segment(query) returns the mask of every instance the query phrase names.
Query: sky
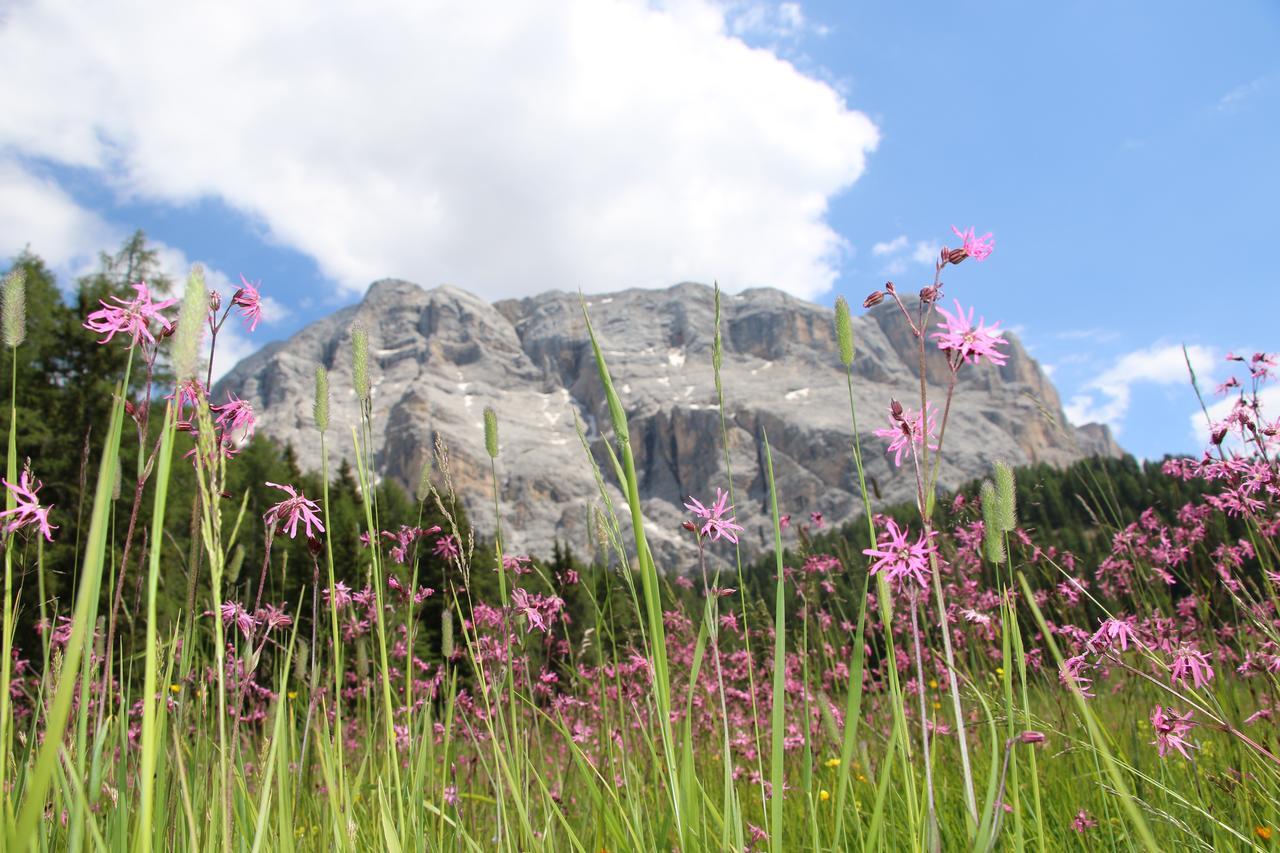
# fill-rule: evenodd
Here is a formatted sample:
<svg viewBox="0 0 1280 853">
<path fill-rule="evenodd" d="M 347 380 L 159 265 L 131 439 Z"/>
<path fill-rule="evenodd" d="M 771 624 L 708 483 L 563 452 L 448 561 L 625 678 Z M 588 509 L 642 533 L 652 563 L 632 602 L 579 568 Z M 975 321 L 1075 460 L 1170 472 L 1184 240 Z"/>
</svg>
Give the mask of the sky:
<svg viewBox="0 0 1280 853">
<path fill-rule="evenodd" d="M 458 286 L 492 300 L 556 289 L 595 292 L 716 280 L 728 291 L 768 285 L 829 306 L 842 294 L 854 305 L 889 279 L 911 292 L 930 281 L 937 247 L 957 244 L 951 225 L 994 234 L 993 256 L 946 270 L 946 293 L 1016 333 L 1054 379 L 1073 422 L 1108 422 L 1125 449 L 1146 459 L 1200 448 L 1205 424 L 1185 371 L 1188 356 L 1209 395 L 1230 370 L 1225 354 L 1279 349 L 1280 279 L 1274 259 L 1280 222 L 1280 7 L 1269 0 L 1223 4 L 1101 2 L 934 4 L 714 0 L 567 0 L 541 3 L 331 2 L 105 3 L 22 0 L 0 10 L 0 257 L 31 248 L 69 283 L 137 227 L 145 230 L 175 275 L 199 260 L 223 291 L 247 275 L 269 297 L 264 324 L 219 338 L 218 374 L 259 346 L 357 299 L 379 277 Z"/>
</svg>

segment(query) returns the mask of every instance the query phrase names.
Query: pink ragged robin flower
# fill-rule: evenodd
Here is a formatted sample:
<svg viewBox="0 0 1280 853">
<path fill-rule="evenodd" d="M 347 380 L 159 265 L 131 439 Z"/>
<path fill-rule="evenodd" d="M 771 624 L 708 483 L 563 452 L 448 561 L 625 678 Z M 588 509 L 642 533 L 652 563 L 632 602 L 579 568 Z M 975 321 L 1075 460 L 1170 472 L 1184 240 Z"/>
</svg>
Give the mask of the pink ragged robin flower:
<svg viewBox="0 0 1280 853">
<path fill-rule="evenodd" d="M 986 327 L 984 319 L 980 317 L 976 328 L 973 323 L 973 307 L 966 314 L 958 300 L 954 300 L 956 311 L 954 315 L 940 306 L 936 309 L 946 320 L 937 326 L 945 331 L 933 334 L 939 349 L 952 354 L 952 367 L 957 368 L 963 363 L 977 364 L 981 357 L 1000 367 L 1006 363 L 1007 356 L 996 348 L 1006 343 L 1002 336 L 1003 332 L 998 329 L 999 322 Z"/>
<path fill-rule="evenodd" d="M 322 594 L 325 600 L 326 605 L 332 603 L 335 608 L 340 609 L 348 605 L 352 602 L 352 595 L 350 587 L 344 581 L 336 581 L 332 594 L 329 589 L 322 590 Z"/>
<path fill-rule="evenodd" d="M 1184 687 L 1190 686 L 1194 689 L 1198 689 L 1208 684 L 1214 678 L 1214 672 L 1208 656 L 1193 645 L 1188 643 L 1183 643 L 1178 650 L 1171 666 L 1171 678 L 1173 682 Z"/>
<path fill-rule="evenodd" d="M 919 412 L 914 414 L 894 402 L 897 409 L 890 407 L 890 427 L 874 430 L 874 435 L 891 440 L 886 453 L 893 453 L 895 465 L 900 467 L 904 456 L 912 452 L 912 445 L 920 446 L 928 439 L 935 439 L 936 419 L 932 404 L 928 405 L 929 411 L 927 421 Z M 929 444 L 929 450 L 938 450 L 937 445 Z"/>
<path fill-rule="evenodd" d="M 437 556 L 447 560 L 455 558 L 459 556 L 460 552 L 456 539 L 451 533 L 440 537 L 436 541 L 432 552 Z"/>
<path fill-rule="evenodd" d="M 922 533 L 914 543 L 908 543 L 908 531 L 900 528 L 893 519 L 888 519 L 885 528 L 885 537 L 876 543 L 876 547 L 864 549 L 863 554 L 876 558 L 868 572 L 873 575 L 883 571 L 889 581 L 901 584 L 904 579 L 914 579 L 922 588 L 926 587 L 929 568 L 929 555 L 936 549 L 929 540 L 935 533 Z"/>
<path fill-rule="evenodd" d="M 5 534 L 11 534 L 20 529 L 34 525 L 40 534 L 48 541 L 52 542 L 52 531 L 58 527 L 49 523 L 48 516 L 52 507 L 40 506 L 37 493 L 44 485 L 39 481 L 34 480 L 29 469 L 24 468 L 16 485 L 4 480 L 0 480 L 10 493 L 14 496 L 16 503 L 14 508 L 0 512 L 0 518 L 9 518 L 4 527 Z"/>
<path fill-rule="evenodd" d="M 220 429 L 224 437 L 235 436 L 240 439 L 246 440 L 253 435 L 256 423 L 254 411 L 249 402 L 238 398 L 228 391 L 228 402 L 224 404 L 210 407 L 211 411 L 217 413 L 215 422 Z"/>
<path fill-rule="evenodd" d="M 222 604 L 220 614 L 225 627 L 236 626 L 246 638 L 252 638 L 257 623 L 254 617 L 240 603 L 233 601 L 227 601 Z M 212 615 L 210 612 L 205 615 Z"/>
<path fill-rule="evenodd" d="M 1184 738 L 1194 725 L 1190 720 L 1193 712 L 1180 713 L 1171 709 L 1165 710 L 1158 704 L 1149 718 L 1157 739 L 1150 743 L 1157 746 L 1160 757 L 1165 757 L 1170 750 L 1176 750 L 1186 759 L 1192 758 L 1186 749 L 1198 748 Z"/>
<path fill-rule="evenodd" d="M 1099 628 L 1089 640 L 1089 645 L 1096 649 L 1119 646 L 1122 651 L 1127 651 L 1129 642 L 1137 640 L 1133 627 L 1133 617 L 1124 620 L 1109 618 L 1103 621 Z"/>
<path fill-rule="evenodd" d="M 1080 809 L 1072 823 L 1072 828 L 1078 833 L 1082 834 L 1098 825 L 1098 821 L 1092 818 L 1084 808 Z"/>
<path fill-rule="evenodd" d="M 237 290 L 232 299 L 233 304 L 240 308 L 242 315 L 249 326 L 249 331 L 253 333 L 261 319 L 261 297 L 257 286 L 260 282 L 250 282 L 241 274 L 242 287 Z"/>
<path fill-rule="evenodd" d="M 268 604 L 257 612 L 256 619 L 269 631 L 281 628 L 289 628 L 293 622 L 292 617 L 274 605 Z"/>
<path fill-rule="evenodd" d="M 734 543 L 739 542 L 736 533 L 741 532 L 745 529 L 736 523 L 736 517 L 731 515 L 727 518 L 723 517 L 734 508 L 727 505 L 729 495 L 717 487 L 717 501 L 708 508 L 692 497 L 683 505 L 696 516 L 705 521 L 700 530 L 700 535 L 709 537 L 713 541 L 722 537 Z"/>
<path fill-rule="evenodd" d="M 319 532 L 323 533 L 325 529 L 318 515 L 319 507 L 315 502 L 308 499 L 292 486 L 267 482 L 266 485 L 283 491 L 290 495 L 287 499 L 271 507 L 264 515 L 264 521 L 273 528 L 279 527 L 289 534 L 290 538 L 296 538 L 297 528 L 299 521 L 303 523 L 307 538 L 314 538 L 313 527 Z"/>
<path fill-rule="evenodd" d="M 83 326 L 97 333 L 106 335 L 99 344 L 106 344 L 118 333 L 127 334 L 131 339 L 130 348 L 136 346 L 141 338 L 153 344 L 157 342 L 150 329 L 150 324 L 153 320 L 167 333 L 174 325 L 159 312 L 174 304 L 177 299 L 169 299 L 154 303 L 145 281 L 132 285 L 137 295 L 131 302 L 115 296 L 110 297 L 117 305 L 100 300 L 102 308 L 89 314 Z"/>
<path fill-rule="evenodd" d="M 978 261 L 983 261 L 991 254 L 994 248 L 994 240 L 990 232 L 980 237 L 975 237 L 972 225 L 967 231 L 962 232 L 953 225 L 952 230 L 963 242 L 963 249 L 967 257 L 971 257 Z"/>
</svg>

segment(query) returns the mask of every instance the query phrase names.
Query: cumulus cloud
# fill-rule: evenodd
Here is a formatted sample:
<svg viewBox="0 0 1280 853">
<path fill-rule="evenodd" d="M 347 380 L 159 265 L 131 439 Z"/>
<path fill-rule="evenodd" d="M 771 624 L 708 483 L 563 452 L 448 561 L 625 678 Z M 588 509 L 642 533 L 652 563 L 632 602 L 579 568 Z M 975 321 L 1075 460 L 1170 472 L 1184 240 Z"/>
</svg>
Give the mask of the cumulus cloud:
<svg viewBox="0 0 1280 853">
<path fill-rule="evenodd" d="M 906 248 L 909 242 L 908 237 L 904 234 L 897 237 L 889 241 L 875 243 L 872 248 L 872 254 L 878 257 L 896 254 Z"/>
<path fill-rule="evenodd" d="M 918 240 L 913 243 L 905 233 L 890 240 L 875 243 L 872 247 L 872 255 L 884 260 L 882 272 L 888 275 L 901 275 L 907 272 L 911 264 L 933 266 L 939 254 L 942 245 L 935 241 Z"/>
<path fill-rule="evenodd" d="M 1069 420 L 1077 425 L 1093 422 L 1106 423 L 1119 435 L 1130 404 L 1133 386 L 1140 384 L 1169 385 L 1188 383 L 1187 363 L 1181 345 L 1157 345 L 1124 354 L 1107 369 L 1086 384 L 1081 393 L 1072 396 L 1064 407 Z M 1186 356 L 1199 377 L 1210 376 L 1217 363 L 1213 351 L 1205 346 L 1193 345 L 1186 348 Z"/>
<path fill-rule="evenodd" d="M 0 159 L 0 255 L 6 259 L 13 257 L 29 246 L 55 270 L 77 270 L 95 260 L 97 251 L 116 243 L 116 230 L 95 214 L 84 209 L 52 180 L 33 174 L 11 159 Z"/>
<path fill-rule="evenodd" d="M 9 74 L 0 90 L 0 148 L 95 173 L 126 200 L 178 204 L 212 196 L 246 215 L 271 240 L 306 253 L 349 294 L 384 274 L 459 285 L 491 298 L 556 288 L 597 290 L 717 279 L 728 288 L 772 285 L 809 298 L 830 289 L 848 246 L 826 221 L 829 200 L 857 180 L 879 138 L 875 125 L 828 84 L 807 76 L 769 50 L 751 47 L 733 32 L 733 6 L 709 0 L 574 0 L 553 4 L 374 3 L 357 5 L 296 0 L 273 3 L 91 3 L 51 0 L 10 7 L 0 39 Z M 761 21 L 793 30 L 806 25 L 799 6 L 783 3 Z"/>
</svg>

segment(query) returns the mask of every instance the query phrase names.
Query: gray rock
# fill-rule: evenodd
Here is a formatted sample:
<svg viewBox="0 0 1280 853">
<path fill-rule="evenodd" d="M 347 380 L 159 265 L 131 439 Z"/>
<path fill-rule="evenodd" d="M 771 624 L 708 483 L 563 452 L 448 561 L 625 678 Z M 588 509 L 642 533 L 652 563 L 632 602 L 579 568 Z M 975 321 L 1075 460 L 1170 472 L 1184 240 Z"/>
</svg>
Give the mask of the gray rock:
<svg viewBox="0 0 1280 853">
<path fill-rule="evenodd" d="M 331 374 L 331 455 L 350 457 L 358 409 L 351 383 L 349 327 L 358 323 L 369 330 L 377 472 L 412 489 L 438 435 L 447 444 L 455 488 L 476 528 L 488 534 L 495 525 L 489 463 L 484 447 L 482 409 L 493 406 L 500 424 L 499 481 L 507 549 L 548 556 L 557 537 L 582 554 L 590 539 L 590 507 L 601 503 L 591 464 L 574 428 L 580 421 L 598 466 L 613 480 L 602 432 L 609 433 L 607 408 L 577 295 L 557 291 L 493 304 L 451 286 L 426 289 L 398 279 L 375 282 L 359 305 L 348 307 L 241 361 L 220 384 L 254 403 L 261 431 L 293 446 L 303 461 L 319 459 L 319 438 L 311 419 L 314 367 L 322 363 Z M 743 543 L 750 555 L 772 544 L 762 438 L 769 436 L 781 509 L 802 521 L 814 510 L 836 525 L 860 514 L 845 373 L 838 356 L 830 310 L 769 288 L 722 295 L 724 419 Z M 714 307 L 712 287 L 685 282 L 665 290 L 636 289 L 586 298 L 591 320 L 628 416 L 650 542 L 664 570 L 686 571 L 696 565 L 696 550 L 681 525 L 689 495 L 707 501 L 728 484 L 713 371 Z M 947 422 L 939 482 L 943 490 L 989 473 L 993 462 L 1067 464 L 1084 456 L 1122 453 L 1104 425 L 1069 426 L 1054 386 L 1010 333 L 1008 364 L 963 367 Z M 890 399 L 918 408 L 918 343 L 896 305 L 883 304 L 855 319 L 854 394 L 867 476 L 879 503 L 913 499 L 916 479 L 909 465 L 896 469 L 872 430 L 886 425 Z M 930 398 L 941 408 L 950 371 L 932 342 L 926 351 Z M 624 530 L 630 530 L 625 499 L 611 483 L 609 492 Z M 709 547 L 716 561 L 733 552 L 723 541 Z"/>
</svg>

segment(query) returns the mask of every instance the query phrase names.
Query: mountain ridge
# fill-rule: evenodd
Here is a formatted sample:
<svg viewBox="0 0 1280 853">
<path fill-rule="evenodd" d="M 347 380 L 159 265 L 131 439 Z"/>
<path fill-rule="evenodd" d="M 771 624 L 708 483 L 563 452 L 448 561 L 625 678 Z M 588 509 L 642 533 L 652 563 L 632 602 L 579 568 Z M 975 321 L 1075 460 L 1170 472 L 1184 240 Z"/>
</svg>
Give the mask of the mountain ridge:
<svg viewBox="0 0 1280 853">
<path fill-rule="evenodd" d="M 364 298 L 241 360 L 219 384 L 254 404 L 261 432 L 293 446 L 301 458 L 318 458 L 320 440 L 311 419 L 315 365 L 331 371 L 333 434 L 344 437 L 359 416 L 351 380 L 349 328 L 358 322 L 369 331 L 376 471 L 411 488 L 439 436 L 448 445 L 453 485 L 478 530 L 492 532 L 494 516 L 488 457 L 484 450 L 482 410 L 491 405 L 499 416 L 499 467 L 504 537 L 509 550 L 548 554 L 557 539 L 579 545 L 592 537 L 589 506 L 600 503 L 597 485 L 574 425 L 577 418 L 600 470 L 611 471 L 600 428 L 610 421 L 577 295 L 559 291 L 491 303 L 451 285 L 427 289 L 397 278 L 373 282 Z M 815 510 L 837 524 L 859 513 L 846 384 L 834 337 L 831 310 L 767 287 L 720 296 L 727 435 L 743 543 L 750 554 L 772 543 L 760 439 L 769 434 L 781 509 L 800 518 Z M 711 361 L 715 292 L 707 285 L 686 282 L 664 289 L 632 289 L 582 297 L 628 415 L 649 540 L 668 569 L 685 570 L 697 556 L 680 524 L 688 496 L 704 499 L 728 484 Z M 945 489 L 986 474 L 997 458 L 1016 464 L 1044 461 L 1060 466 L 1088 455 L 1121 455 L 1105 425 L 1069 426 L 1055 387 L 1013 334 L 1008 334 L 1008 363 L 963 367 L 947 429 L 940 486 Z M 897 306 L 881 305 L 855 319 L 854 394 L 867 473 L 883 503 L 912 497 L 915 475 L 894 468 L 872 430 L 885 425 L 890 399 L 919 400 L 918 343 Z M 949 373 L 942 355 L 929 346 L 930 398 L 941 405 Z M 349 442 L 330 441 L 333 457 L 351 457 Z M 621 493 L 609 485 L 614 507 L 625 514 Z"/>
</svg>

